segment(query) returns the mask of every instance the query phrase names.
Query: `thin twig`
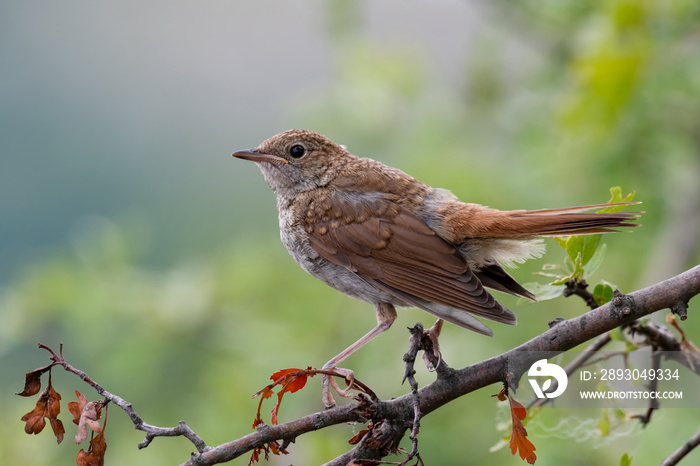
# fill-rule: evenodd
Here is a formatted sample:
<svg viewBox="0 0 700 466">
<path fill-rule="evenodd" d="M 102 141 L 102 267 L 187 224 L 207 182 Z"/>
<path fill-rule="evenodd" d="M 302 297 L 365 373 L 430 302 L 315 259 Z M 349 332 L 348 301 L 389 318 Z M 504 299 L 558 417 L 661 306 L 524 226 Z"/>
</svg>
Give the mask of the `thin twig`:
<svg viewBox="0 0 700 466">
<path fill-rule="evenodd" d="M 631 335 L 640 334 L 644 335 L 647 339 L 648 344 L 657 347 L 664 352 L 664 357 L 668 359 L 672 359 L 684 366 L 696 374 L 700 376 L 700 353 L 696 350 L 692 350 L 689 348 L 684 348 L 683 343 L 676 338 L 670 330 L 654 322 L 650 321 L 643 324 L 639 322 L 634 322 L 627 327 Z"/>
<path fill-rule="evenodd" d="M 168 436 L 166 437 L 179 436 L 183 436 L 192 442 L 200 453 L 204 452 L 210 449 L 202 439 L 182 420 L 176 427 L 160 427 L 151 425 L 147 423 L 136 413 L 131 404 L 120 397 L 109 392 L 92 379 L 83 371 L 74 367 L 63 358 L 62 351 L 62 344 L 59 354 L 46 345 L 39 343 L 39 348 L 45 349 L 51 354 L 50 360 L 57 365 L 61 366 L 67 371 L 76 375 L 82 380 L 89 385 L 108 401 L 116 405 L 126 412 L 136 429 L 145 432 L 146 436 L 143 442 L 138 445 L 140 449 L 148 446 L 155 437 Z"/>
<path fill-rule="evenodd" d="M 422 463 L 418 449 L 418 437 L 420 426 L 420 420 L 422 416 L 420 409 L 420 396 L 418 392 L 418 383 L 414 376 L 416 372 L 414 369 L 414 365 L 418 351 L 424 349 L 422 343 L 424 329 L 421 323 L 416 323 L 413 328 L 409 328 L 410 336 L 409 340 L 410 344 L 408 352 L 403 356 L 406 363 L 403 381 L 408 380 L 411 388 L 411 394 L 413 397 L 413 418 L 411 432 L 409 436 L 412 446 L 411 450 L 408 454 L 406 459 L 399 466 L 405 466 L 411 459 L 415 458 Z"/>
<path fill-rule="evenodd" d="M 650 421 L 654 411 L 659 408 L 659 403 L 658 399 L 654 397 L 650 397 L 650 402 L 647 411 L 643 414 L 637 414 L 632 416 L 633 419 L 639 419 L 644 428 Z M 652 352 L 651 358 L 652 362 L 652 369 L 655 373 L 660 368 L 661 364 L 661 352 L 655 348 Z M 658 387 L 658 378 L 653 378 L 650 382 L 647 388 L 650 393 L 656 392 Z"/>
<path fill-rule="evenodd" d="M 679 463 L 686 455 L 700 444 L 700 431 L 695 434 L 661 463 L 661 466 L 673 466 Z"/>
</svg>

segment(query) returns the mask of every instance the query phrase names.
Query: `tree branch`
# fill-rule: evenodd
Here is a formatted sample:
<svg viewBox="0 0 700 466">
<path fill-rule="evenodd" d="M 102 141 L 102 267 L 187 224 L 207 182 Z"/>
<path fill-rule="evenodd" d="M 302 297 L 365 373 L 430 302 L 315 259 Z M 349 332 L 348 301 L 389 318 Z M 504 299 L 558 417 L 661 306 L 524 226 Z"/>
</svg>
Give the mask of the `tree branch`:
<svg viewBox="0 0 700 466">
<path fill-rule="evenodd" d="M 700 265 L 675 277 L 627 295 L 616 292 L 612 301 L 573 319 L 559 322 L 543 333 L 507 352 L 459 370 L 453 369 L 432 350 L 432 339 L 422 332 L 422 326 L 417 325 L 412 331 L 411 346 L 406 356 L 406 376 L 412 384 L 412 393 L 385 402 L 359 393 L 355 403 L 323 411 L 280 425 L 259 425 L 255 432 L 238 439 L 210 448 L 184 421 L 173 427 L 158 427 L 145 423 L 128 402 L 104 389 L 85 373 L 66 362 L 61 351 L 57 354 L 44 344 L 38 346 L 50 352 L 52 365 L 59 365 L 82 379 L 108 401 L 114 403 L 127 413 L 135 428 L 147 433 L 139 448 L 147 447 L 156 436 L 185 436 L 198 450 L 183 465 L 211 465 L 229 461 L 253 450 L 281 440 L 283 450 L 300 435 L 329 426 L 349 422 L 371 422 L 368 431 L 353 449 L 329 462 L 328 465 L 345 465 L 356 458 L 382 465 L 381 458 L 399 451 L 399 443 L 410 428 L 413 448 L 410 455 L 420 462 L 416 440 L 421 418 L 453 400 L 480 388 L 500 382 L 515 389 L 523 373 L 537 360 L 552 357 L 597 337 L 587 353 L 591 354 L 609 341 L 608 332 L 623 325 L 629 326 L 630 332 L 644 335 L 653 347 L 674 352 L 676 360 L 700 375 L 700 359 L 694 346 L 686 339 L 680 326 L 675 324 L 682 337 L 681 342 L 668 330 L 654 323 L 641 324 L 636 320 L 666 307 L 685 312 L 689 300 L 700 292 Z M 420 389 L 412 378 L 414 361 L 419 350 L 423 350 L 425 356 L 436 370 L 436 381 Z M 663 463 L 673 464 L 699 443 L 697 434 Z M 571 363 L 579 365 L 586 360 L 581 356 Z"/>
<path fill-rule="evenodd" d="M 695 434 L 686 442 L 662 462 L 660 466 L 672 466 L 678 464 L 686 455 L 700 444 L 700 431 Z"/>
<path fill-rule="evenodd" d="M 625 324 L 629 324 L 640 318 L 662 309 L 685 303 L 700 292 L 700 265 L 689 270 L 672 278 L 629 294 L 572 319 L 561 322 L 527 342 L 507 352 L 459 370 L 444 368 L 438 371 L 436 381 L 418 390 L 418 411 L 424 416 L 459 397 L 494 383 L 506 382 L 515 387 L 523 372 L 543 354 L 553 357 Z M 332 465 L 346 464 L 353 459 L 377 459 L 397 451 L 400 440 L 414 422 L 416 397 L 410 394 L 388 401 L 362 402 L 319 412 L 285 424 L 265 427 L 240 439 L 225 443 L 192 456 L 184 465 L 211 465 L 231 460 L 258 446 L 274 440 L 292 439 L 304 433 L 339 423 L 371 419 L 376 427 L 353 449 L 327 464 Z"/>
<path fill-rule="evenodd" d="M 109 402 L 111 402 L 126 412 L 136 429 L 146 432 L 146 436 L 143 442 L 138 445 L 139 449 L 147 447 L 154 438 L 160 436 L 183 436 L 192 442 L 200 453 L 207 451 L 210 447 L 182 420 L 176 427 L 162 427 L 154 426 L 144 422 L 142 418 L 135 412 L 132 405 L 120 397 L 109 392 L 93 380 L 83 371 L 72 366 L 63 358 L 62 351 L 62 345 L 58 355 L 52 349 L 45 345 L 39 343 L 39 348 L 45 349 L 51 353 L 50 359 L 54 364 L 62 366 L 65 370 L 76 375 L 82 380 L 93 388 Z"/>
</svg>

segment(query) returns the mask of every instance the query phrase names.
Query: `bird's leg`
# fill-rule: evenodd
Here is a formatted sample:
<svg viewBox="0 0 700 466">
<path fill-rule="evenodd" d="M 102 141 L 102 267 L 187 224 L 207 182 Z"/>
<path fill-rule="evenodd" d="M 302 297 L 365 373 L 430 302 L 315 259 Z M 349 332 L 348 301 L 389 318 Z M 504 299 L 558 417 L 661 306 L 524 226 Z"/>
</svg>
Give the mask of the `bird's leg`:
<svg viewBox="0 0 700 466">
<path fill-rule="evenodd" d="M 377 336 L 390 328 L 397 316 L 395 308 L 392 304 L 382 302 L 375 305 L 375 312 L 378 324 L 370 331 L 339 354 L 327 362 L 323 367 L 324 370 L 334 369 L 345 377 L 346 381 L 351 384 L 354 379 L 354 374 L 352 370 L 339 368 L 335 367 L 356 351 Z M 322 384 L 322 394 L 323 402 L 326 408 L 332 407 L 336 404 L 330 391 L 331 386 L 340 396 L 348 397 L 347 390 L 342 390 L 334 379 L 327 375 L 323 375 Z"/>
<path fill-rule="evenodd" d="M 438 319 L 434 325 L 429 329 L 426 332 L 432 343 L 433 347 L 433 353 L 434 357 L 441 361 L 441 356 L 438 338 L 441 332 L 444 322 L 442 319 Z M 423 358 L 426 365 L 431 372 L 437 369 L 437 366 L 433 367 L 429 360 L 424 353 Z"/>
</svg>

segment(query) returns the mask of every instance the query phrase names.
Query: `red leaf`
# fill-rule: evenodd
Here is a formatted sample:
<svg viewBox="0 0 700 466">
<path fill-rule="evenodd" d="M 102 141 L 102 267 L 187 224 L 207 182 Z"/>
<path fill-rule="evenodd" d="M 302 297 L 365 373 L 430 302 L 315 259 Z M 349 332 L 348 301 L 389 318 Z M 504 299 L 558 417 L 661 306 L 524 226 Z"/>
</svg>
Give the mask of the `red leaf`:
<svg viewBox="0 0 700 466">
<path fill-rule="evenodd" d="M 285 376 L 294 372 L 300 371 L 303 369 L 295 368 L 286 368 L 288 369 L 283 369 L 276 372 L 271 375 L 270 378 L 271 380 L 276 381 L 281 378 Z"/>
<path fill-rule="evenodd" d="M 280 448 L 282 446 L 276 441 L 271 441 L 264 445 L 259 446 L 254 448 L 252 452 L 251 457 L 247 466 L 251 466 L 256 463 L 260 460 L 260 454 L 264 452 L 265 456 L 265 460 L 269 460 L 270 452 L 276 455 L 285 454 L 289 454 L 289 452 Z"/>
<path fill-rule="evenodd" d="M 290 375 L 286 376 L 285 381 L 289 380 L 283 387 L 282 391 L 287 392 L 293 393 L 303 388 L 306 383 L 308 378 L 307 375 L 301 374 L 296 376 Z"/>
<path fill-rule="evenodd" d="M 267 386 L 269 387 L 265 387 L 260 393 L 262 394 L 262 400 L 270 398 L 274 393 L 271 386 Z"/>
<path fill-rule="evenodd" d="M 361 430 L 356 434 L 348 440 L 348 444 L 353 445 L 355 445 L 359 443 L 362 439 L 371 429 L 367 428 Z"/>
<path fill-rule="evenodd" d="M 516 400 L 510 396 L 510 404 L 512 415 L 516 416 L 520 420 L 524 420 L 527 416 L 527 411 L 525 407 Z"/>
<path fill-rule="evenodd" d="M 262 447 L 257 447 L 253 449 L 251 457 L 249 461 L 248 466 L 251 466 L 256 463 L 259 462 L 259 458 Z"/>
<path fill-rule="evenodd" d="M 259 425 L 264 423 L 261 417 L 261 410 L 262 404 L 265 399 L 270 398 L 273 394 L 272 387 L 275 385 L 273 384 L 267 386 L 252 396 L 254 398 L 261 395 L 260 400 L 258 406 L 256 414 L 256 418 L 254 420 L 252 428 L 255 429 Z"/>
<path fill-rule="evenodd" d="M 312 377 L 317 372 L 309 367 L 306 369 L 290 368 L 277 371 L 269 377 L 273 382 L 256 393 L 253 398 L 260 396 L 261 397 L 253 424 L 254 429 L 259 425 L 264 423 L 261 417 L 260 413 L 263 400 L 270 398 L 273 394 L 273 388 L 278 385 L 281 385 L 281 389 L 277 394 L 278 400 L 271 411 L 272 415 L 271 424 L 277 424 L 278 414 L 283 395 L 287 392 L 292 393 L 297 391 L 304 387 L 307 381 L 308 377 Z"/>
<path fill-rule="evenodd" d="M 507 398 L 507 388 L 504 387 L 498 394 L 492 396 L 492 397 L 496 396 L 499 401 L 505 401 Z"/>
<path fill-rule="evenodd" d="M 526 409 L 509 395 L 508 397 L 510 402 L 512 423 L 512 429 L 510 443 L 510 448 L 513 455 L 518 451 L 521 458 L 526 460 L 530 464 L 535 464 L 536 459 L 535 448 L 531 441 L 527 439 L 527 432 L 521 421 L 528 415 Z"/>
<path fill-rule="evenodd" d="M 290 368 L 281 370 L 274 373 L 270 378 L 272 380 L 277 384 L 283 383 L 282 391 L 293 393 L 303 388 L 307 381 L 309 375 L 305 372 L 311 370 L 310 366 L 305 370 L 294 368 Z"/>
</svg>

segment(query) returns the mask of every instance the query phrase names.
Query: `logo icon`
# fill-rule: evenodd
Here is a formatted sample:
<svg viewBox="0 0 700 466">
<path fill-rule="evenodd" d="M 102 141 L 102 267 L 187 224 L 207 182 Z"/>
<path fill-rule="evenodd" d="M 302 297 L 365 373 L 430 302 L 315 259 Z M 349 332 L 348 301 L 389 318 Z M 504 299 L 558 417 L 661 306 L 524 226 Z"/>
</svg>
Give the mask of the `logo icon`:
<svg viewBox="0 0 700 466">
<path fill-rule="evenodd" d="M 541 359 L 532 364 L 528 371 L 529 381 L 537 397 L 541 399 L 546 398 L 555 398 L 563 394 L 567 387 L 568 381 L 567 375 L 563 368 L 556 364 L 548 363 L 546 359 Z M 531 377 L 543 376 L 552 377 L 544 381 L 541 388 L 536 380 Z M 556 385 L 552 387 L 552 379 L 556 380 Z M 547 392 L 552 388 L 555 388 L 553 392 Z"/>
</svg>

